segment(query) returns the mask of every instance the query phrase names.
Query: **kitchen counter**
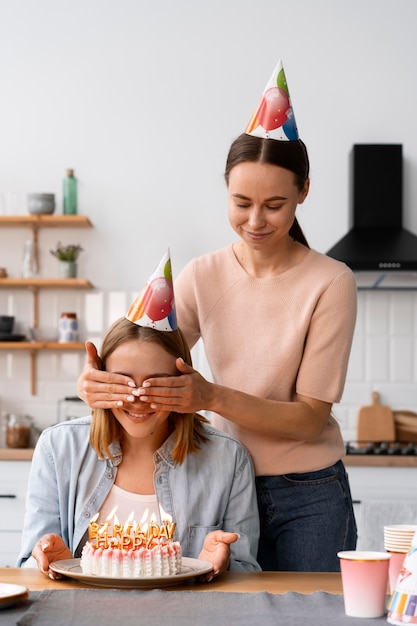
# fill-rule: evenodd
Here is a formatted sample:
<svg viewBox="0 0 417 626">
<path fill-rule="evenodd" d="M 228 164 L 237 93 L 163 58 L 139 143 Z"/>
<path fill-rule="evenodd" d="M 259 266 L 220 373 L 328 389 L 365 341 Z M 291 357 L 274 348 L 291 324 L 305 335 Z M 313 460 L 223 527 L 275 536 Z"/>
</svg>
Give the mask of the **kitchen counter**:
<svg viewBox="0 0 417 626">
<path fill-rule="evenodd" d="M 31 448 L 22 449 L 24 448 L 0 448 L 0 460 L 13 461 L 32 461 L 33 451 L 35 451 Z"/>
<path fill-rule="evenodd" d="M 355 455 L 353 454 L 344 456 L 343 461 L 346 467 L 358 467 L 362 466 L 367 467 L 417 467 L 417 456 L 371 455 Z M 18 449 L 0 448 L 0 460 L 19 460 L 17 461 L 26 460 L 31 461 L 33 454 L 33 449 Z"/>
<path fill-rule="evenodd" d="M 346 467 L 417 467 L 417 456 L 387 455 L 371 455 L 359 454 L 357 455 L 353 454 L 351 455 L 347 455 L 342 459 Z"/>
</svg>

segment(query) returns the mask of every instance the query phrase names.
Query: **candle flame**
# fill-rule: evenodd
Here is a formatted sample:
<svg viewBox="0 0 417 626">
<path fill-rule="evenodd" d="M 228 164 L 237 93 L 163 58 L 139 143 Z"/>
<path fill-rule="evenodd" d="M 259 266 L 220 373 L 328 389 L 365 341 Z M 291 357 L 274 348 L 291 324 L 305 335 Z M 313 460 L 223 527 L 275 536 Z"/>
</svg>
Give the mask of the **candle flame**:
<svg viewBox="0 0 417 626">
<path fill-rule="evenodd" d="M 118 507 L 118 505 L 115 505 L 114 507 L 108 515 L 106 519 L 110 523 L 114 516 L 115 518 L 116 511 Z"/>
<path fill-rule="evenodd" d="M 159 506 L 161 521 L 164 522 L 172 523 L 172 516 L 164 511 L 164 510 L 161 504 L 159 502 Z"/>
<path fill-rule="evenodd" d="M 116 513 L 117 506 L 115 506 L 109 514 L 104 522 L 97 523 L 96 521 L 99 517 L 99 512 L 93 517 L 89 527 L 89 539 L 96 548 L 112 546 L 127 549 L 130 545 L 135 550 L 145 544 L 147 548 L 151 546 L 156 542 L 163 542 L 173 539 L 176 526 L 172 521 L 172 516 L 165 512 L 162 506 L 159 503 L 159 512 L 161 520 L 160 525 L 157 520 L 158 516 L 154 511 L 149 518 L 149 507 L 145 510 L 139 524 L 134 519 L 134 511 L 132 511 L 125 522 L 121 524 L 118 519 Z"/>
</svg>

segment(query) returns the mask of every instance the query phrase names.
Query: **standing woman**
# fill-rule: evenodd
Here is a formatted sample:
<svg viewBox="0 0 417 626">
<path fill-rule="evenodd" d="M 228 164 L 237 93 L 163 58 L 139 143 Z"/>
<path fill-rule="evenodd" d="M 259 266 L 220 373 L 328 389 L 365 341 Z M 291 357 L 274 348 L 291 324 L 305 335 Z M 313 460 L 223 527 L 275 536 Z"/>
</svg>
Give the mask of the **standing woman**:
<svg viewBox="0 0 417 626">
<path fill-rule="evenodd" d="M 126 388 L 127 379 L 122 377 L 104 377 L 98 372 L 94 346 L 88 345 L 89 360 L 79 381 L 79 394 L 92 406 L 108 406 L 135 397 L 151 406 L 179 412 L 206 410 L 213 412 L 213 424 L 237 438 L 248 448 L 254 462 L 261 527 L 258 560 L 263 570 L 308 571 L 335 571 L 339 569 L 338 550 L 355 549 L 357 533 L 349 485 L 343 462 L 344 446 L 339 427 L 332 413 L 332 404 L 341 401 L 356 317 L 356 286 L 353 274 L 346 265 L 310 249 L 295 216 L 297 206 L 304 202 L 309 190 L 309 162 L 306 147 L 298 136 L 283 69 L 279 63 L 245 132 L 232 143 L 227 160 L 225 174 L 228 191 L 228 216 L 238 240 L 226 248 L 192 260 L 182 271 L 175 284 L 178 320 L 191 346 L 202 337 L 214 382 L 209 382 L 178 358 L 177 367 L 183 376 L 146 380 L 140 388 Z"/>
</svg>

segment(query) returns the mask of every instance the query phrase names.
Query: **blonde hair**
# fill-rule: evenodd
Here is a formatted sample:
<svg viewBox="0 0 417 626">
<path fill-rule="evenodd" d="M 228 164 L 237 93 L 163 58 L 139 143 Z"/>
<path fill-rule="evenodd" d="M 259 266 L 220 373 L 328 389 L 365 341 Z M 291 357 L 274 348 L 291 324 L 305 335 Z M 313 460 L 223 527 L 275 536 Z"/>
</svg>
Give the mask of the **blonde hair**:
<svg viewBox="0 0 417 626">
<path fill-rule="evenodd" d="M 101 351 L 102 369 L 106 370 L 106 360 L 120 344 L 133 340 L 146 341 L 159 344 L 169 353 L 176 357 L 181 357 L 188 365 L 192 365 L 190 350 L 181 330 L 171 331 L 160 331 L 150 328 L 138 326 L 124 317 L 118 320 L 112 325 L 104 338 Z M 194 413 L 183 414 L 172 412 L 168 418 L 175 427 L 176 439 L 172 455 L 177 463 L 182 464 L 189 453 L 198 453 L 202 443 L 208 440 L 202 424 L 209 422 L 201 415 Z M 114 458 L 110 450 L 111 443 L 116 440 L 120 440 L 122 433 L 122 428 L 110 409 L 94 409 L 92 413 L 93 418 L 90 430 L 90 443 L 100 458 Z"/>
</svg>

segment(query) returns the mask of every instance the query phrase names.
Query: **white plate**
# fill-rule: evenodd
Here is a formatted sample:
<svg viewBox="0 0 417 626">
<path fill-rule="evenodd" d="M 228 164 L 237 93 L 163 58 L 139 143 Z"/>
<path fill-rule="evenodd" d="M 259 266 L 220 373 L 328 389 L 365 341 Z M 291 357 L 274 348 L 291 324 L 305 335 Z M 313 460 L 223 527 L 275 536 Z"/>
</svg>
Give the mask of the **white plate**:
<svg viewBox="0 0 417 626">
<path fill-rule="evenodd" d="M 185 580 L 208 573 L 213 569 L 212 563 L 192 558 L 182 557 L 182 565 L 180 573 L 174 575 L 161 577 L 131 578 L 121 578 L 105 577 L 93 575 L 87 575 L 83 573 L 80 563 L 81 558 L 63 560 L 52 562 L 49 567 L 55 572 L 68 577 L 76 579 L 87 584 L 98 586 L 116 588 L 157 588 L 179 584 Z"/>
<path fill-rule="evenodd" d="M 5 608 L 12 605 L 18 601 L 27 598 L 29 595 L 28 589 L 25 587 L 20 585 L 4 583 L 0 583 L 0 608 Z"/>
</svg>

